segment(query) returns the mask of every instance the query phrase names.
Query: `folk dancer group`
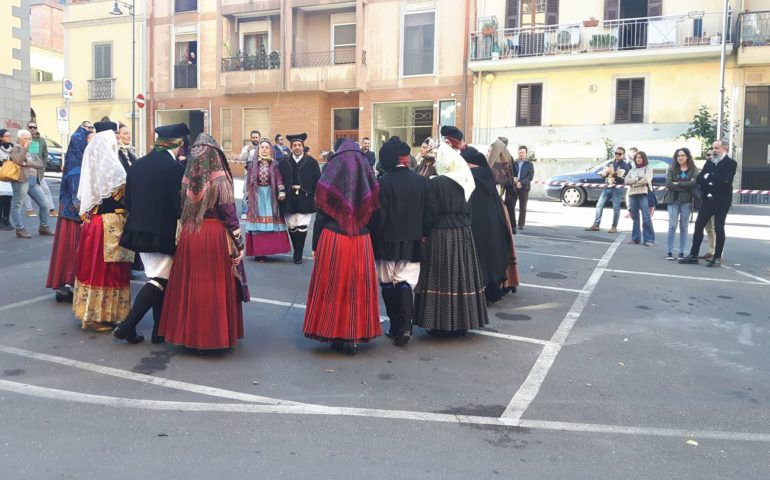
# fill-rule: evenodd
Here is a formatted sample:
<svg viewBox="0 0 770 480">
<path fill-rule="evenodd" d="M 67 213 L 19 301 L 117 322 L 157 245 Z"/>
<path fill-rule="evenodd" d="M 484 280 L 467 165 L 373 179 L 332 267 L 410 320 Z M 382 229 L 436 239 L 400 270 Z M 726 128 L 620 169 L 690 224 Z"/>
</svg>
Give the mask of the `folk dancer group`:
<svg viewBox="0 0 770 480">
<path fill-rule="evenodd" d="M 231 173 L 225 154 L 210 135 L 201 133 L 182 162 L 177 158 L 188 130 L 184 124 L 159 127 L 152 152 L 138 160 L 121 154 L 116 135 L 119 127 L 111 122 L 99 122 L 95 137 L 88 143 L 89 132 L 79 129 L 72 136 L 61 189 L 61 217 L 52 254 L 49 287 L 58 288 L 51 276 L 64 278 L 68 269 L 74 271 L 73 309 L 83 328 L 114 332 L 115 337 L 135 344 L 144 341 L 136 326 L 151 309 L 153 317 L 152 341 L 172 343 L 199 350 L 227 349 L 243 337 L 243 302 L 250 301 L 243 261 L 245 255 L 259 257 L 288 252 L 290 238 L 296 263 L 301 263 L 307 230 L 315 213 L 312 243 L 314 261 L 303 328 L 304 336 L 330 343 L 333 349 L 355 354 L 359 344 L 381 336 L 378 285 L 391 321 L 388 333 L 396 345 L 407 345 L 414 324 L 437 336 L 456 336 L 488 324 L 487 303 L 495 301 L 518 285 L 512 221 L 499 191 L 504 190 L 494 169 L 506 168 L 502 159 L 485 156 L 463 142 L 463 133 L 453 127 L 441 128 L 447 144 L 426 143 L 415 172 L 410 167 L 410 147 L 394 136 L 378 152 L 383 175 L 378 182 L 365 154 L 353 140 L 339 140 L 323 171 L 305 149 L 306 134 L 287 135 L 292 153 L 277 162 L 271 142 L 260 140 L 248 171 L 248 202 L 245 237 L 241 232 Z M 129 284 L 131 263 L 140 255 L 148 280 L 130 306 Z"/>
</svg>

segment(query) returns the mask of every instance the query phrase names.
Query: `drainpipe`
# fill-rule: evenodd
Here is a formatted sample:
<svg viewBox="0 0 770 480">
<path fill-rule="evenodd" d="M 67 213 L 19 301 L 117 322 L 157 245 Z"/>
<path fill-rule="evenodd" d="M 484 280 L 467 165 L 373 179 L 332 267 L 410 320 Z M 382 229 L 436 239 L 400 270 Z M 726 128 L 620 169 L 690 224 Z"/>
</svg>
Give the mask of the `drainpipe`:
<svg viewBox="0 0 770 480">
<path fill-rule="evenodd" d="M 470 0 L 465 0 L 465 16 L 466 20 L 464 36 L 465 43 L 464 47 L 463 58 L 462 87 L 464 105 L 463 108 L 462 131 L 467 133 L 467 110 L 469 105 L 468 86 L 467 77 L 468 73 L 469 53 L 469 33 L 471 17 L 470 16 Z"/>
</svg>

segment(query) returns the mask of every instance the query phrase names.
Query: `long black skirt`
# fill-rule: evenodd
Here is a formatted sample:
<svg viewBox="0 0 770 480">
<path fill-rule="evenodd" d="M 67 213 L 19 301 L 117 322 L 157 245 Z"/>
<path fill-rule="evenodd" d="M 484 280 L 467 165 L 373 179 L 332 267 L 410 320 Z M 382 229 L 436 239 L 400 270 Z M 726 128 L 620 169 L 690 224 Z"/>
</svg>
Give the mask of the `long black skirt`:
<svg viewBox="0 0 770 480">
<path fill-rule="evenodd" d="M 462 331 L 478 328 L 489 323 L 483 284 L 472 234 L 470 227 L 461 228 L 441 229 L 434 230 L 428 238 L 425 253 L 425 259 L 421 267 L 419 285 L 417 289 L 415 324 L 424 328 L 445 331 Z"/>
</svg>

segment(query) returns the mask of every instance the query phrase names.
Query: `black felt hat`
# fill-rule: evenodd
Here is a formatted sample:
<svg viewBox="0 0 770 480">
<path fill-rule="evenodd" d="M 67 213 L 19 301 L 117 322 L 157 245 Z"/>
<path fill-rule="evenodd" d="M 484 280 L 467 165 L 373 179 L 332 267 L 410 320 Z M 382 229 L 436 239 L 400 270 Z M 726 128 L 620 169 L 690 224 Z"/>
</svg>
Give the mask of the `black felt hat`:
<svg viewBox="0 0 770 480">
<path fill-rule="evenodd" d="M 450 137 L 455 139 L 459 141 L 462 141 L 464 137 L 463 133 L 457 128 L 453 126 L 442 126 L 441 130 L 440 132 L 442 136 L 446 137 Z"/>
<path fill-rule="evenodd" d="M 399 163 L 399 158 L 410 154 L 411 152 L 409 145 L 404 142 L 397 136 L 392 136 L 388 141 L 383 144 L 379 151 L 379 160 L 381 168 L 387 171 L 394 169 Z"/>
<path fill-rule="evenodd" d="M 159 138 L 181 138 L 185 136 L 191 134 L 186 124 L 182 123 L 177 123 L 179 124 L 175 124 L 160 126 L 155 128 L 155 132 Z"/>
<path fill-rule="evenodd" d="M 307 138 L 307 134 L 306 133 L 303 133 L 299 134 L 285 135 L 285 137 L 289 142 L 290 146 L 294 141 L 300 141 L 303 145 Z"/>
<path fill-rule="evenodd" d="M 118 130 L 118 126 L 115 122 L 109 121 L 104 121 L 100 122 L 95 122 L 94 125 L 95 132 L 98 133 L 103 131 L 110 130 L 117 132 Z"/>
</svg>

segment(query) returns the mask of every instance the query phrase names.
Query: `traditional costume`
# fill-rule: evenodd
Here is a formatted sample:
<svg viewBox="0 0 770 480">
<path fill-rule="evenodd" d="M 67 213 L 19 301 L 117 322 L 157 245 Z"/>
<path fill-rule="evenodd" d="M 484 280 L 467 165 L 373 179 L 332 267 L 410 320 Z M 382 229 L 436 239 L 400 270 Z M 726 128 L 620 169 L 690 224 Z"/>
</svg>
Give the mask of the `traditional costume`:
<svg viewBox="0 0 770 480">
<path fill-rule="evenodd" d="M 136 327 L 147 312 L 152 308 L 154 321 L 152 335 L 152 343 L 163 343 L 163 338 L 157 334 L 161 316 L 164 293 L 168 280 L 176 247 L 177 220 L 181 213 L 180 189 L 184 170 L 183 164 L 177 160 L 176 154 L 183 143 L 183 136 L 190 134 L 186 124 L 175 124 L 156 128 L 157 138 L 152 151 L 140 159 L 129 169 L 124 202 L 129 213 L 121 243 L 123 247 L 140 253 L 145 267 L 145 273 L 149 280 L 139 291 L 127 317 L 114 331 L 115 337 L 134 343 L 141 342 L 145 337 L 136 333 Z"/>
<path fill-rule="evenodd" d="M 512 233 L 516 233 L 516 225 L 515 206 L 516 194 L 514 178 L 516 175 L 516 168 L 512 157 L 507 147 L 506 143 L 502 138 L 498 138 L 492 145 L 488 160 L 488 164 L 492 170 L 497 188 L 505 206 L 509 218 L 512 224 Z"/>
<path fill-rule="evenodd" d="M 238 339 L 243 338 L 243 319 L 242 302 L 250 301 L 242 259 L 244 247 L 234 197 L 233 179 L 225 155 L 212 137 L 202 132 L 192 147 L 182 183 L 182 197 L 183 207 L 181 221 L 182 228 L 165 296 L 158 334 L 167 342 L 197 349 L 222 349 L 235 346 Z"/>
<path fill-rule="evenodd" d="M 318 182 L 316 193 L 317 212 L 313 232 L 313 249 L 315 253 L 315 261 L 309 287 L 303 332 L 305 336 L 325 342 L 332 342 L 332 349 L 353 353 L 357 352 L 357 342 L 367 342 L 381 334 L 377 288 L 377 279 L 371 241 L 367 225 L 372 215 L 379 207 L 379 186 L 364 155 L 354 142 L 347 139 L 330 158 Z"/>
<path fill-rule="evenodd" d="M 115 131 L 105 130 L 95 135 L 83 154 L 82 171 L 77 196 L 80 201 L 79 213 L 84 221 L 79 241 L 73 304 L 74 313 L 84 329 L 89 328 L 99 331 L 111 330 L 128 312 L 130 303 L 129 268 L 133 253 L 122 250 L 118 244 L 125 218 L 125 211 L 120 202 L 123 195 L 126 181 L 126 174 L 118 159 Z"/>
<path fill-rule="evenodd" d="M 89 131 L 81 126 L 72 135 L 67 149 L 60 188 L 59 201 L 59 218 L 56 227 L 46 284 L 46 288 L 56 289 L 56 302 L 72 302 L 76 268 L 77 250 L 81 232 L 80 203 L 77 196 L 84 152 L 88 143 L 87 138 Z"/>
<path fill-rule="evenodd" d="M 412 291 L 418 282 L 422 257 L 423 216 L 430 180 L 408 169 L 410 147 L 394 135 L 383 145 L 379 152 L 380 165 L 385 172 L 380 178 L 380 209 L 374 216 L 372 236 L 378 275 L 383 299 L 390 322 L 390 329 L 387 335 L 393 339 L 396 345 L 405 346 L 411 337 L 413 313 L 413 296 Z"/>
<path fill-rule="evenodd" d="M 438 149 L 436 164 L 437 176 L 430 180 L 429 198 L 426 203 L 424 224 L 427 235 L 425 259 L 421 266 L 419 283 L 417 289 L 415 324 L 426 329 L 432 334 L 441 336 L 463 334 L 468 330 L 481 327 L 489 323 L 483 285 L 471 228 L 471 208 L 470 199 L 475 187 L 473 176 L 467 164 L 460 155 L 448 145 L 442 144 Z"/>
<path fill-rule="evenodd" d="M 310 225 L 315 207 L 314 199 L 316 186 L 321 175 L 319 164 L 315 159 L 306 153 L 299 157 L 293 154 L 279 162 L 279 170 L 288 189 L 286 200 L 280 205 L 288 228 L 294 252 L 294 260 L 295 264 L 301 264 L 308 226 Z M 285 135 L 291 146 L 297 141 L 303 145 L 308 136 L 304 133 L 296 135 Z"/>
<path fill-rule="evenodd" d="M 291 252 L 286 224 L 280 210 L 280 202 L 285 201 L 286 191 L 283 179 L 276 160 L 272 158 L 272 148 L 268 140 L 264 139 L 259 142 L 258 153 L 250 166 L 247 177 L 248 185 L 248 206 L 246 224 L 246 255 L 260 258 L 269 255 Z M 262 144 L 267 146 L 267 151 L 263 153 Z"/>
</svg>

